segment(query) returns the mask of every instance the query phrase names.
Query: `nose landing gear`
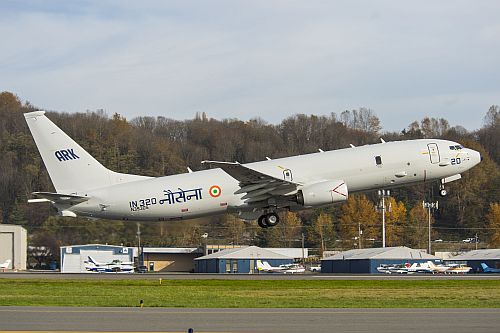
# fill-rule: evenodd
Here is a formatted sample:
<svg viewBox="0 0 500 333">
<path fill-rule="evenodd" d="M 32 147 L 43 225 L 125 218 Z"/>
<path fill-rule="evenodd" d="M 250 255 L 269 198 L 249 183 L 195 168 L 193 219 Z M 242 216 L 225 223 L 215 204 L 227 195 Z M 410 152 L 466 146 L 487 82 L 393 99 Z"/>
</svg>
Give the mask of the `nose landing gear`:
<svg viewBox="0 0 500 333">
<path fill-rule="evenodd" d="M 258 220 L 258 225 L 263 228 L 266 228 L 275 226 L 280 222 L 279 217 L 276 213 L 272 212 L 272 213 L 265 214 L 259 217 Z"/>
<path fill-rule="evenodd" d="M 448 193 L 446 189 L 445 188 L 445 184 L 444 179 L 442 179 L 439 186 L 439 194 L 441 197 L 445 197 Z"/>
</svg>

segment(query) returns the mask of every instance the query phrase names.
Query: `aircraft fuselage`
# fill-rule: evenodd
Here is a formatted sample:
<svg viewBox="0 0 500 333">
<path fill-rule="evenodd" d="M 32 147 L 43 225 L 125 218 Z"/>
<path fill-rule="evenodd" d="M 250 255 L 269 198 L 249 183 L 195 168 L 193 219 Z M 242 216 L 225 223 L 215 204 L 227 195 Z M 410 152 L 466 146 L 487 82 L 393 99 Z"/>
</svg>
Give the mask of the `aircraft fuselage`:
<svg viewBox="0 0 500 333">
<path fill-rule="evenodd" d="M 355 192 L 390 188 L 415 183 L 431 181 L 456 176 L 478 164 L 482 158 L 477 151 L 465 148 L 454 142 L 445 140 L 423 139 L 418 140 L 390 142 L 296 156 L 245 164 L 245 167 L 276 178 L 304 185 L 327 180 L 344 180 L 349 192 Z M 239 182 L 220 168 L 134 181 L 81 192 L 74 194 L 91 197 L 87 201 L 71 207 L 71 211 L 79 215 L 99 218 L 142 221 L 161 221 L 193 218 L 229 212 L 242 212 L 255 210 L 244 201 L 244 194 L 235 194 L 240 188 Z M 293 209 L 300 208 L 297 202 L 290 201 L 276 205 Z"/>
</svg>

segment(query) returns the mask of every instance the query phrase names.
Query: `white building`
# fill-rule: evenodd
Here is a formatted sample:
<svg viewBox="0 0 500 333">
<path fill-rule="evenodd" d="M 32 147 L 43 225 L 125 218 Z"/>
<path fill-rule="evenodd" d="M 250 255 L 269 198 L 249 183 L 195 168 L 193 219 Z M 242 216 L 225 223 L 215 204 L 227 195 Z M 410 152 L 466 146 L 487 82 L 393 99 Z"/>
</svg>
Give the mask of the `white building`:
<svg viewBox="0 0 500 333">
<path fill-rule="evenodd" d="M 86 245 L 80 245 L 64 246 L 60 248 L 61 268 L 61 273 L 85 273 L 86 271 L 84 262 L 89 260 L 87 259 L 90 255 L 95 261 L 109 263 L 115 260 L 119 260 L 123 262 L 134 262 L 134 249 L 136 252 L 138 248 L 111 245 L 91 244 Z"/>
<path fill-rule="evenodd" d="M 3 263 L 9 260 L 11 261 L 7 269 L 22 270 L 26 270 L 27 260 L 27 231 L 22 226 L 16 225 L 0 224 L 0 263 Z"/>
</svg>

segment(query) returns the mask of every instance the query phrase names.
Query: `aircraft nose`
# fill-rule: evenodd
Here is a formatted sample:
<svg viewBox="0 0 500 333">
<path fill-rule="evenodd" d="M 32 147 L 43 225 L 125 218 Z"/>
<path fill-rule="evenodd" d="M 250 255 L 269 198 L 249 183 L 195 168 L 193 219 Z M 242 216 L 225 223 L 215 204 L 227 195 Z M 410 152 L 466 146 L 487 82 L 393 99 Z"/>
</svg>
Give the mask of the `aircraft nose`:
<svg viewBox="0 0 500 333">
<path fill-rule="evenodd" d="M 474 156 L 473 160 L 475 161 L 475 165 L 476 164 L 480 163 L 483 159 L 483 157 L 480 153 L 480 152 L 473 150 L 472 151 L 473 155 L 471 156 Z"/>
</svg>

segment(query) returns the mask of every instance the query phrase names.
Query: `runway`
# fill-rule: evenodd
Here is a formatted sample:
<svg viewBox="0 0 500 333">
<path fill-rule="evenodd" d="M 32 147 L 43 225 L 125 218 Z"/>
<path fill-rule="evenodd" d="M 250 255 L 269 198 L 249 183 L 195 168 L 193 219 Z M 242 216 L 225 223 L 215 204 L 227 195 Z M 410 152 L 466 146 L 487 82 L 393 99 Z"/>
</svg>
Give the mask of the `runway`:
<svg viewBox="0 0 500 333">
<path fill-rule="evenodd" d="M 288 332 L 366 332 L 379 333 L 411 331 L 448 333 L 493 332 L 497 331 L 500 324 L 500 309 L 275 309 L 218 309 L 140 308 L 82 308 L 60 307 L 0 307 L 0 331 L 25 331 L 29 332 L 40 331 L 66 331 L 107 332 L 111 331 L 128 332 L 187 332 L 189 328 L 193 328 L 194 332 L 225 332 L 250 333 L 271 332 L 275 333 Z"/>
<path fill-rule="evenodd" d="M 132 280 L 136 279 L 143 280 L 151 279 L 176 280 L 278 280 L 316 280 L 320 279 L 329 280 L 426 280 L 500 280 L 500 274 L 474 274 L 456 275 L 434 274 L 421 274 L 401 275 L 395 274 L 391 275 L 381 274 L 298 274 L 291 275 L 281 274 L 211 274 L 169 273 L 130 274 L 110 273 L 69 273 L 47 272 L 4 272 L 0 274 L 0 278 L 13 279 L 97 279 L 117 279 Z"/>
</svg>

